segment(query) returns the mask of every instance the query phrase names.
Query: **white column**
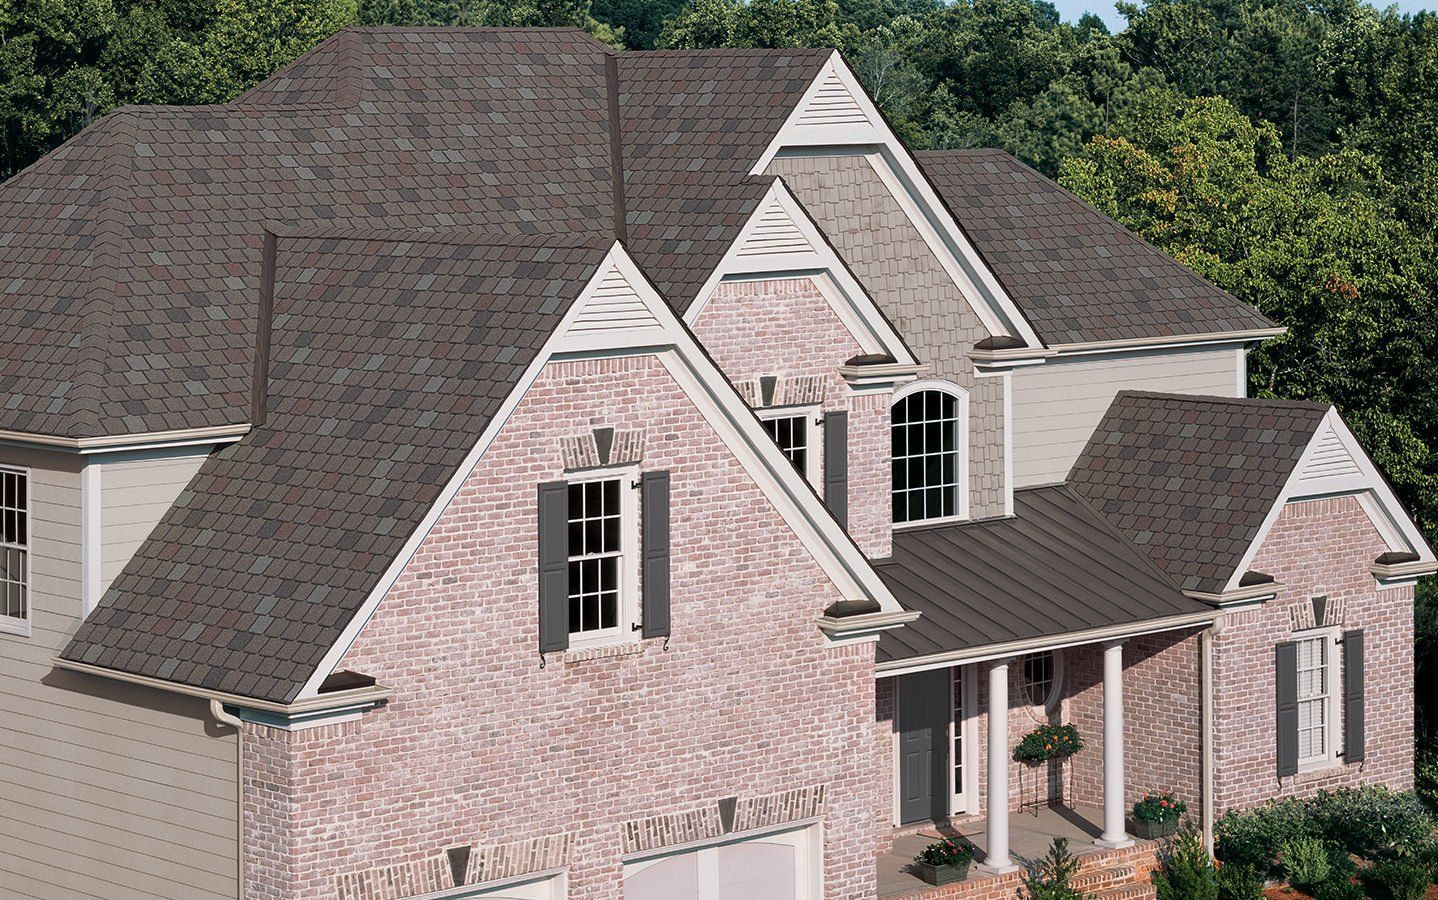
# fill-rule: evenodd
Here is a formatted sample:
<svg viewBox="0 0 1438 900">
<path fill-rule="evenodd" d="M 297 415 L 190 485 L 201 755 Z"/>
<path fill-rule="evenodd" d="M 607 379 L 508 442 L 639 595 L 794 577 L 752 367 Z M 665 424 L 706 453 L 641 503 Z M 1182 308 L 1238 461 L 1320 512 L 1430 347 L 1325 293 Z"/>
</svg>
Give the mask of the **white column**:
<svg viewBox="0 0 1438 900">
<path fill-rule="evenodd" d="M 988 776 L 986 801 L 987 839 L 985 860 L 980 866 L 981 870 L 991 873 L 1003 873 L 1017 870 L 1009 855 L 1009 758 L 1008 735 L 1009 693 L 1009 659 L 992 661 L 988 666 Z"/>
<path fill-rule="evenodd" d="M 1124 731 L 1122 681 L 1123 665 L 1122 656 L 1123 640 L 1107 642 L 1103 645 L 1103 762 L 1104 820 L 1102 837 L 1095 843 L 1112 848 L 1127 846 L 1133 843 L 1125 831 Z"/>
</svg>

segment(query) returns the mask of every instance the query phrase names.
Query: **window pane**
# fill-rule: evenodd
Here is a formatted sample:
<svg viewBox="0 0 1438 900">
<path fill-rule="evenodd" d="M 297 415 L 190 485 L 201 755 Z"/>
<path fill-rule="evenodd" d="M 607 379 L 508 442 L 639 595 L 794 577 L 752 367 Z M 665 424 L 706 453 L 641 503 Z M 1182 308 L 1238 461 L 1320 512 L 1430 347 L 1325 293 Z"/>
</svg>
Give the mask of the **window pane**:
<svg viewBox="0 0 1438 900">
<path fill-rule="evenodd" d="M 949 517 L 957 514 L 958 486 L 960 482 L 957 414 L 959 406 L 957 397 L 942 391 L 922 391 L 904 398 L 891 411 L 891 447 L 893 454 L 892 490 L 896 497 L 894 508 L 896 522 L 915 521 L 928 518 Z M 906 502 L 899 502 L 898 495 L 906 491 L 911 492 Z"/>
</svg>

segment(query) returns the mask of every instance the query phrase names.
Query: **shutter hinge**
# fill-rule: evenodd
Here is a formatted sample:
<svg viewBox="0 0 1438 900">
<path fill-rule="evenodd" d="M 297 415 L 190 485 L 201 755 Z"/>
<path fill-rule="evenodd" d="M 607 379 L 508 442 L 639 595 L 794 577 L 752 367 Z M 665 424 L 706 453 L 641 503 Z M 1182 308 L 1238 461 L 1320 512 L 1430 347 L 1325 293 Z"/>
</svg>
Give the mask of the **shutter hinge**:
<svg viewBox="0 0 1438 900">
<path fill-rule="evenodd" d="M 641 489 L 641 481 L 637 480 L 631 480 L 630 489 L 637 490 Z"/>
</svg>

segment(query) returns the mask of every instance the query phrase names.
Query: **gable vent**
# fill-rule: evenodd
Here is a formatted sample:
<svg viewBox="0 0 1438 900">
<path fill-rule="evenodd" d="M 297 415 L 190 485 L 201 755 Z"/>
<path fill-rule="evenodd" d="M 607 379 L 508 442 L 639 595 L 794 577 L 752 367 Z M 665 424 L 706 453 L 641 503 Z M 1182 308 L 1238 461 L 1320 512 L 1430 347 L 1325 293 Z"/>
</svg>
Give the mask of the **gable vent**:
<svg viewBox="0 0 1438 900">
<path fill-rule="evenodd" d="M 615 265 L 610 267 L 576 318 L 571 328 L 573 332 L 596 332 L 655 327 L 660 324 L 624 275 Z"/>
<path fill-rule="evenodd" d="M 813 247 L 777 198 L 770 198 L 757 223 L 737 255 L 743 257 L 749 257 L 779 254 L 815 252 Z"/>
<path fill-rule="evenodd" d="M 1362 470 L 1344 445 L 1337 432 L 1326 423 L 1319 435 L 1313 453 L 1300 478 L 1301 482 L 1308 482 L 1335 477 L 1358 476 L 1362 474 Z"/>
<path fill-rule="evenodd" d="M 814 126 L 860 124 L 865 125 L 872 124 L 863 109 L 835 70 L 829 69 L 817 91 L 796 119 L 797 124 Z"/>
</svg>

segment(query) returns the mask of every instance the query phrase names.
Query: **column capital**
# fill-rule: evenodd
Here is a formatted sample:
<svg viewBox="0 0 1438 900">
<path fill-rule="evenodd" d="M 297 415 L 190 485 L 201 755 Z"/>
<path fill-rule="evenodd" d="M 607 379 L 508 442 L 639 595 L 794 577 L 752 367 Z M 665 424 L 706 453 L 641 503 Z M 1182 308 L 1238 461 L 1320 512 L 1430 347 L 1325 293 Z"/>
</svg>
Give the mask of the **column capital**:
<svg viewBox="0 0 1438 900">
<path fill-rule="evenodd" d="M 1129 639 L 1125 637 L 1105 640 L 1101 642 L 1101 646 L 1105 651 L 1123 646 Z"/>
</svg>

